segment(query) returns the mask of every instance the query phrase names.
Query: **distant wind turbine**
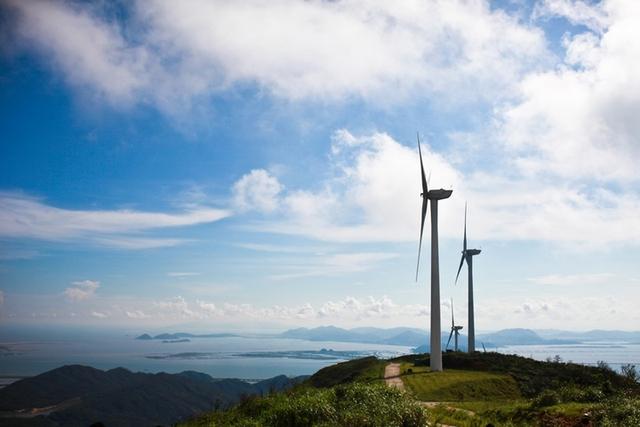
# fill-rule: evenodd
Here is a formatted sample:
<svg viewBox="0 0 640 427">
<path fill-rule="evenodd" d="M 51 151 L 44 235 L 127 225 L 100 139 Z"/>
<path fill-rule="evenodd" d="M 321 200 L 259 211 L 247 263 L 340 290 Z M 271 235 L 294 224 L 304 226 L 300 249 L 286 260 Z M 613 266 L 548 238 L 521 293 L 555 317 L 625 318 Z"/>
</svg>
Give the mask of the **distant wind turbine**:
<svg viewBox="0 0 640 427">
<path fill-rule="evenodd" d="M 416 271 L 416 282 L 418 277 L 419 264 L 423 231 L 428 205 L 428 201 L 431 201 L 431 301 L 430 340 L 430 367 L 432 371 L 442 371 L 441 329 L 440 308 L 439 260 L 438 247 L 438 228 L 437 224 L 438 214 L 438 200 L 447 198 L 451 196 L 453 190 L 447 190 L 441 189 L 429 191 L 426 177 L 423 165 L 419 135 L 418 133 L 418 143 L 421 173 L 422 192 L 420 196 L 422 197 L 421 220 L 418 260 Z"/>
<path fill-rule="evenodd" d="M 454 336 L 454 351 L 458 352 L 458 345 L 459 331 L 464 328 L 461 326 L 456 326 L 455 324 L 453 299 L 451 299 L 451 305 L 452 323 L 451 330 L 445 349 L 448 349 L 452 336 Z"/>
<path fill-rule="evenodd" d="M 467 235 L 466 231 L 467 213 L 467 205 L 465 202 L 465 210 L 464 231 L 462 255 L 455 281 L 457 283 L 458 278 L 464 262 L 466 261 L 468 268 L 468 352 L 472 354 L 475 350 L 475 332 L 474 309 L 473 278 L 473 257 L 481 253 L 481 250 L 477 249 L 467 249 Z"/>
</svg>

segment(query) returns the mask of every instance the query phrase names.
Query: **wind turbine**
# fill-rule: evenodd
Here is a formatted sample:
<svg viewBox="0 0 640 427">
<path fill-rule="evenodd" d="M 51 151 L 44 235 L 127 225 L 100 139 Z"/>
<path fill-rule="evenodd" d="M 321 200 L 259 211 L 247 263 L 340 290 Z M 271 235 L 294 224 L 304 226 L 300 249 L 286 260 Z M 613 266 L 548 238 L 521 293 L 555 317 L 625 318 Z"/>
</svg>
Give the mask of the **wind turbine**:
<svg viewBox="0 0 640 427">
<path fill-rule="evenodd" d="M 445 349 L 448 349 L 449 344 L 451 340 L 452 336 L 454 336 L 454 351 L 458 352 L 458 345 L 459 331 L 464 328 L 461 326 L 455 326 L 453 299 L 451 301 L 452 322 L 451 331 Z"/>
<path fill-rule="evenodd" d="M 418 260 L 416 271 L 416 281 L 417 281 L 421 248 L 421 244 L 425 220 L 429 201 L 431 201 L 431 299 L 430 340 L 430 367 L 432 371 L 442 371 L 441 329 L 440 308 L 439 258 L 438 249 L 438 228 L 437 224 L 438 214 L 438 200 L 445 199 L 451 196 L 453 190 L 447 190 L 441 189 L 429 191 L 422 160 L 420 141 L 418 133 L 418 143 L 421 173 L 422 192 L 420 196 L 422 197 L 421 220 Z"/>
<path fill-rule="evenodd" d="M 463 264 L 466 261 L 468 268 L 468 352 L 472 354 L 475 350 L 475 334 L 474 311 L 473 280 L 473 257 L 481 253 L 481 250 L 477 249 L 467 249 L 467 242 L 466 226 L 467 216 L 467 206 L 465 202 L 465 214 L 464 231 L 462 255 L 456 278 L 456 284 Z"/>
</svg>

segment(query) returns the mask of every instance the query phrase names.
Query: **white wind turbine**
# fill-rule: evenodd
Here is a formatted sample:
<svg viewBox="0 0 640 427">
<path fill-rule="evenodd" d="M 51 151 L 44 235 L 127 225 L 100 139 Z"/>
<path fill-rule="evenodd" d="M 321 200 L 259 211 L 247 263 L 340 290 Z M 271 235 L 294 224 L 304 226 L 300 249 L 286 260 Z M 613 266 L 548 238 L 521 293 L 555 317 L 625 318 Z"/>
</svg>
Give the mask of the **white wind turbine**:
<svg viewBox="0 0 640 427">
<path fill-rule="evenodd" d="M 464 328 L 461 326 L 456 326 L 455 324 L 453 299 L 451 299 L 451 305 L 452 323 L 451 330 L 445 349 L 448 349 L 452 336 L 454 337 L 454 351 L 458 352 L 458 341 L 460 333 L 459 331 Z"/>
<path fill-rule="evenodd" d="M 467 213 L 467 206 L 465 202 L 465 210 L 464 231 L 462 255 L 455 282 L 457 282 L 463 263 L 466 261 L 468 268 L 468 352 L 472 354 L 475 350 L 475 331 L 474 308 L 473 277 L 473 257 L 481 253 L 481 250 L 477 249 L 467 249 L 467 235 L 466 231 Z"/>
<path fill-rule="evenodd" d="M 418 260 L 416 271 L 416 282 L 418 277 L 419 264 L 423 231 L 429 201 L 431 201 L 431 296 L 430 300 L 431 304 L 430 337 L 430 367 L 432 371 L 442 371 L 441 327 L 440 310 L 439 256 L 438 247 L 438 200 L 445 199 L 451 196 L 453 190 L 447 190 L 441 189 L 429 191 L 424 169 L 423 165 L 419 135 L 418 136 L 418 143 L 420 162 L 422 191 L 421 195 L 422 199 L 420 237 L 419 243 Z"/>
</svg>

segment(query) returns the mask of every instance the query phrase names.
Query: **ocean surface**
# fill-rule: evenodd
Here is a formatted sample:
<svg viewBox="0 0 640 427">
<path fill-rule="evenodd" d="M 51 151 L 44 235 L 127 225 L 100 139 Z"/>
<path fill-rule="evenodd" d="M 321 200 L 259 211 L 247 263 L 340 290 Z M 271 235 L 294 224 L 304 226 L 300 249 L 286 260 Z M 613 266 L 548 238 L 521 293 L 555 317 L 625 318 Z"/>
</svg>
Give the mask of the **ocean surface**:
<svg viewBox="0 0 640 427">
<path fill-rule="evenodd" d="M 136 340 L 133 335 L 103 334 L 86 334 L 79 336 L 56 336 L 22 339 L 15 337 L 0 339 L 0 388 L 20 377 L 36 375 L 67 364 L 80 364 L 102 369 L 123 367 L 133 371 L 178 373 L 187 369 L 206 373 L 215 378 L 263 379 L 282 374 L 290 376 L 309 375 L 326 366 L 345 360 L 372 355 L 385 358 L 411 353 L 411 347 L 371 344 L 336 342 L 325 342 L 278 338 L 266 336 L 249 336 L 206 338 L 191 338 L 189 342 L 178 342 L 164 343 L 160 340 Z M 516 354 L 540 360 L 560 356 L 563 361 L 594 365 L 599 361 L 605 361 L 613 368 L 619 370 L 622 364 L 635 364 L 640 367 L 640 344 L 616 342 L 594 342 L 574 345 L 531 345 L 505 346 L 497 348 L 500 353 Z"/>
<path fill-rule="evenodd" d="M 178 373 L 187 369 L 206 373 L 215 378 L 263 379 L 282 374 L 290 376 L 309 375 L 326 366 L 345 360 L 372 355 L 388 358 L 411 352 L 411 347 L 355 343 L 311 341 L 268 337 L 191 338 L 189 342 L 164 343 L 160 340 L 137 340 L 132 337 L 102 337 L 96 338 L 46 340 L 4 341 L 0 345 L 9 349 L 0 353 L 0 377 L 32 376 L 66 364 L 80 364 L 102 369 L 123 367 L 133 371 Z"/>
</svg>

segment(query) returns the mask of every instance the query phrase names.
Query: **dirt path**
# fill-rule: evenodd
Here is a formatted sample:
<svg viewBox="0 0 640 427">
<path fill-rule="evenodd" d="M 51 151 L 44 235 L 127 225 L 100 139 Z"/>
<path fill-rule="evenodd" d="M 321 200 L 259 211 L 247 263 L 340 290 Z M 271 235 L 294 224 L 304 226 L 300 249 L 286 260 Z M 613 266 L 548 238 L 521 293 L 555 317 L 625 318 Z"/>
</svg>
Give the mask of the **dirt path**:
<svg viewBox="0 0 640 427">
<path fill-rule="evenodd" d="M 450 405 L 454 404 L 453 402 L 423 401 L 417 401 L 422 406 L 428 408 L 433 408 L 440 405 L 452 411 L 458 411 L 463 412 L 470 416 L 475 416 L 475 412 L 465 409 L 455 407 Z"/>
<path fill-rule="evenodd" d="M 385 370 L 384 377 L 387 385 L 391 387 L 395 387 L 401 390 L 404 390 L 404 384 L 400 376 L 400 363 L 391 363 L 385 366 Z"/>
</svg>

